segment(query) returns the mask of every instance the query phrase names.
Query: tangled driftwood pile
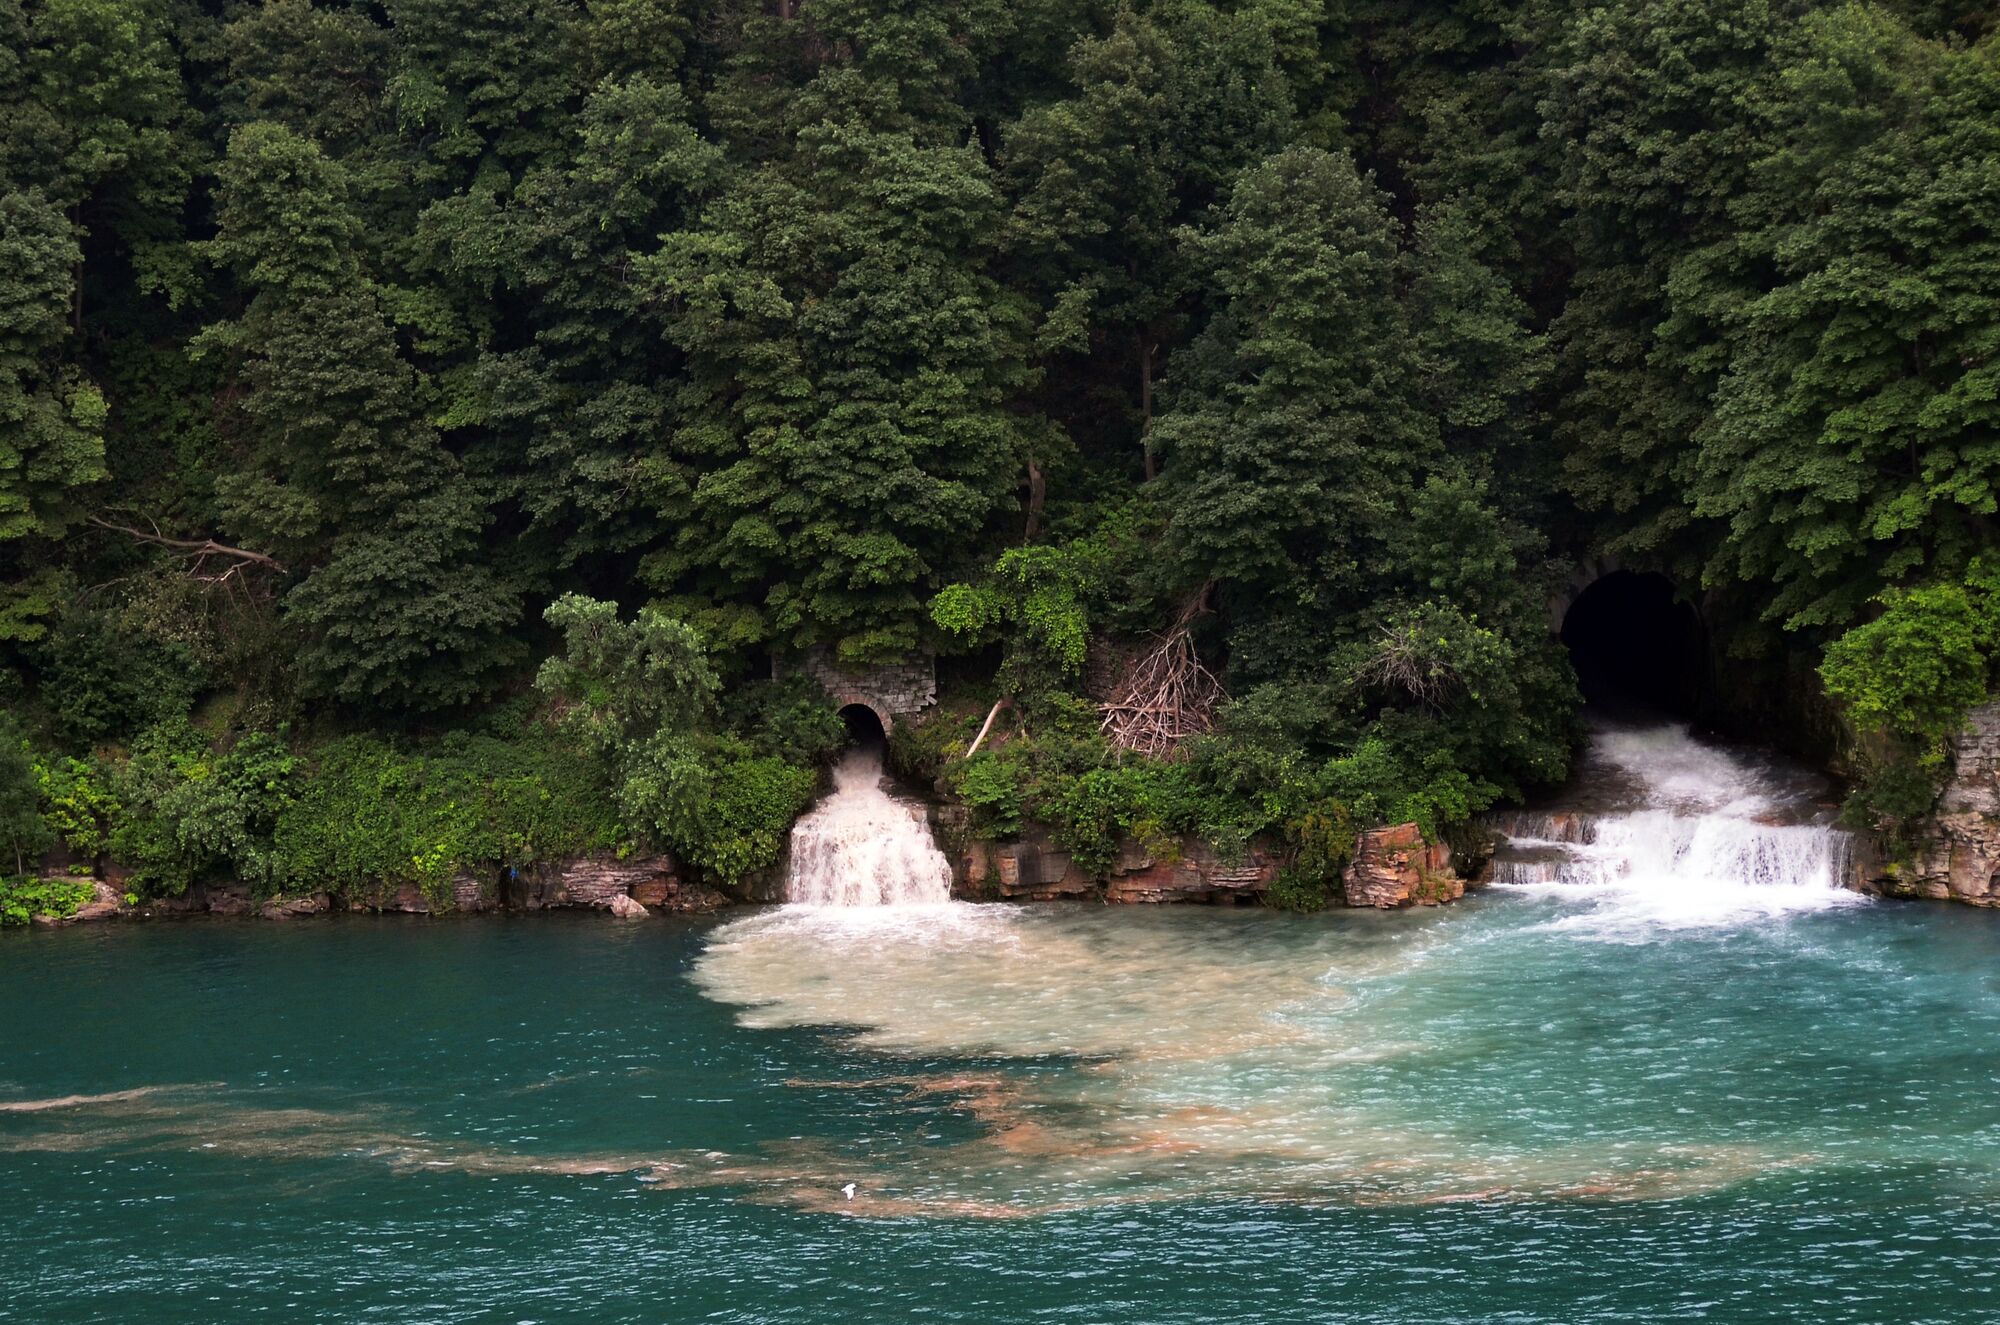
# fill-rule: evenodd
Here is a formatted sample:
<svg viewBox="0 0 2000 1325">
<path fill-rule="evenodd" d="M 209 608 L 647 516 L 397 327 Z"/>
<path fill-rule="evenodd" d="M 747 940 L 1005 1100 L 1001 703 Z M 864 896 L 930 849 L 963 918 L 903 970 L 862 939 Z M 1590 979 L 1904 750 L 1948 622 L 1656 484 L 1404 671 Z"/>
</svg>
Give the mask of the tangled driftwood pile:
<svg viewBox="0 0 2000 1325">
<path fill-rule="evenodd" d="M 1191 624 L 1205 609 L 1205 596 L 1183 612 L 1173 627 L 1136 661 L 1106 702 L 1099 705 L 1102 732 L 1118 747 L 1153 758 L 1171 758 L 1179 745 L 1188 738 L 1213 730 L 1215 708 L 1226 695 L 1218 679 L 1202 664 L 1192 640 Z"/>
</svg>

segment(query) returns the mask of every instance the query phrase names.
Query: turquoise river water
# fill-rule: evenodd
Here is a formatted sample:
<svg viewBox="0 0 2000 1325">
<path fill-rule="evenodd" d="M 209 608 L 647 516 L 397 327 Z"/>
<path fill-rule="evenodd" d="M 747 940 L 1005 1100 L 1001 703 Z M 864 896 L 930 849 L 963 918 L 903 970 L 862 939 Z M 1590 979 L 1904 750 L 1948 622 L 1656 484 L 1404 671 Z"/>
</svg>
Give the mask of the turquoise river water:
<svg viewBox="0 0 2000 1325">
<path fill-rule="evenodd" d="M 136 924 L 0 935 L 0 1320 L 26 1322 L 1398 1322 L 1970 1322 L 2000 1319 L 2000 913 L 1866 902 L 1807 877 L 1826 831 L 1729 781 L 1656 744 L 1645 756 L 1658 775 L 1588 834 L 1510 827 L 1524 861 L 1454 907 L 1389 914 L 975 906 L 780 908 L 702 922 L 565 916 Z"/>
</svg>

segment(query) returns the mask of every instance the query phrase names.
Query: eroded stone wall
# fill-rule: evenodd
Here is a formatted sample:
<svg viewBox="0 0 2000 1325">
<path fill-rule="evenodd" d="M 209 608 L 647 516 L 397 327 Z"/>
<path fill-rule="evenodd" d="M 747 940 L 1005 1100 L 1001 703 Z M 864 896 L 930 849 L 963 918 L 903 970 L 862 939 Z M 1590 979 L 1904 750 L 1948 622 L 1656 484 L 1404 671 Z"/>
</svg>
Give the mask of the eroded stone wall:
<svg viewBox="0 0 2000 1325">
<path fill-rule="evenodd" d="M 925 654 L 901 662 L 880 664 L 853 672 L 837 667 L 829 650 L 818 648 L 809 651 L 797 669 L 817 680 L 839 707 L 857 703 L 870 708 L 883 720 L 885 730 L 891 729 L 896 718 L 917 714 L 936 703 L 935 659 Z"/>
</svg>

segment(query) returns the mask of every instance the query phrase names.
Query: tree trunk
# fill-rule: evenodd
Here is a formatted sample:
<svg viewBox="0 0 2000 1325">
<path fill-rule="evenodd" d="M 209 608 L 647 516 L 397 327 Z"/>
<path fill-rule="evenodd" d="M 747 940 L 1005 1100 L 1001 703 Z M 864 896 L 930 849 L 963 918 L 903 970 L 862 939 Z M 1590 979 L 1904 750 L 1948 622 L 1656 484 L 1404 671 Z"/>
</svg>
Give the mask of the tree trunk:
<svg viewBox="0 0 2000 1325">
<path fill-rule="evenodd" d="M 1023 543 L 1032 543 L 1038 535 L 1046 494 L 1045 476 L 1031 453 L 1027 458 L 1027 467 L 1029 492 Z"/>
<path fill-rule="evenodd" d="M 1136 335 L 1139 364 L 1144 478 L 1150 483 L 1156 476 L 1156 465 L 1150 434 L 1153 418 L 1153 375 L 1152 370 L 1155 347 L 1142 327 Z"/>
<path fill-rule="evenodd" d="M 1000 711 L 1011 703 L 1010 697 L 1003 695 L 995 702 L 975 739 L 968 748 L 965 757 L 969 758 L 975 754 L 985 739 Z"/>
</svg>

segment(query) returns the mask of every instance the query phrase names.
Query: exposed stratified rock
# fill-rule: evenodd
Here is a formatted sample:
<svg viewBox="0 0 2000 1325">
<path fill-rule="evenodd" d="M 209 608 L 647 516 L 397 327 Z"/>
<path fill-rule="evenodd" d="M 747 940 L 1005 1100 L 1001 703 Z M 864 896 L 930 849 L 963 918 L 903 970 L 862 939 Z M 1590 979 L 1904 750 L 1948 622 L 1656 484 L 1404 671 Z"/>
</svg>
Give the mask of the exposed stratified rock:
<svg viewBox="0 0 2000 1325">
<path fill-rule="evenodd" d="M 1452 870 L 1449 846 L 1427 844 L 1417 823 L 1406 823 L 1362 832 L 1351 860 L 1343 875 L 1344 900 L 1348 906 L 1386 909 L 1414 905 L 1436 905 L 1462 897 L 1466 883 Z"/>
<path fill-rule="evenodd" d="M 127 913 L 132 909 L 125 904 L 123 895 L 119 890 L 103 880 L 93 880 L 94 895 L 91 901 L 81 906 L 70 919 L 78 923 L 87 923 L 111 919 Z"/>
<path fill-rule="evenodd" d="M 1882 895 L 1951 900 L 1979 906 L 2000 906 L 2000 700 L 1973 708 L 1966 727 L 1955 743 L 1953 776 L 1941 796 L 1937 813 L 1924 825 L 1908 859 L 1892 860 L 1875 843 L 1864 843 L 1856 856 L 1856 887 Z"/>
<path fill-rule="evenodd" d="M 453 910 L 459 912 L 471 913 L 491 909 L 495 904 L 491 882 L 468 873 L 462 873 L 454 877 L 452 884 Z"/>
<path fill-rule="evenodd" d="M 1278 871 L 1277 862 L 1254 848 L 1238 857 L 1220 853 L 1211 845 L 1191 838 L 1176 844 L 1176 855 L 1158 860 L 1136 843 L 1127 842 L 1105 885 L 1105 901 L 1119 903 L 1189 903 L 1227 904 L 1260 901 Z"/>
<path fill-rule="evenodd" d="M 645 918 L 650 914 L 647 907 L 628 895 L 618 895 L 609 902 L 609 909 L 614 917 L 624 920 Z"/>
<path fill-rule="evenodd" d="M 237 884 L 217 884 L 207 886 L 202 893 L 208 913 L 220 915 L 245 915 L 253 909 L 248 886 Z"/>
<path fill-rule="evenodd" d="M 1037 830 L 1016 841 L 997 843 L 970 842 L 959 860 L 953 893 L 967 899 L 1044 900 L 1093 897 L 1116 903 L 1228 903 L 1260 899 L 1278 870 L 1276 861 L 1255 847 L 1235 855 L 1218 851 L 1211 845 L 1189 837 L 1156 854 L 1132 839 L 1121 842 L 1119 856 L 1100 883 Z"/>
<path fill-rule="evenodd" d="M 299 897 L 270 899 L 261 904 L 258 912 L 263 918 L 277 920 L 292 919 L 325 913 L 331 905 L 331 899 L 327 893 L 321 892 Z"/>
<path fill-rule="evenodd" d="M 651 882 L 663 882 L 671 886 L 678 883 L 675 864 L 669 857 L 657 856 L 622 859 L 612 856 L 591 856 L 566 864 L 556 873 L 559 886 L 558 899 L 550 904 L 611 907 L 619 897 L 628 898 L 632 888 Z"/>
</svg>

